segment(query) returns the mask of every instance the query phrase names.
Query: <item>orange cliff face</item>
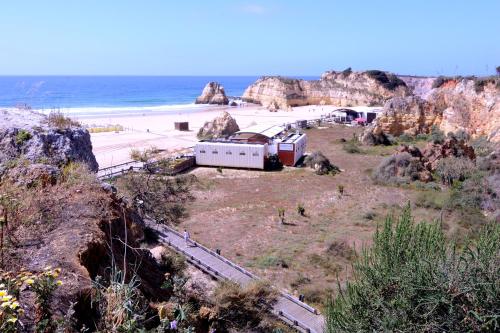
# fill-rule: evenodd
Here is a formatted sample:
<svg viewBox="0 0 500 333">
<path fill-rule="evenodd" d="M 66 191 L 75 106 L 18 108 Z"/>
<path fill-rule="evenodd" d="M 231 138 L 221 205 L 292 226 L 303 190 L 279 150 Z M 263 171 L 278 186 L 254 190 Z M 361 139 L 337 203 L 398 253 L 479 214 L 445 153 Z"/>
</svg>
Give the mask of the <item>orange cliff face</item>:
<svg viewBox="0 0 500 333">
<path fill-rule="evenodd" d="M 494 142 L 500 142 L 500 90 L 499 79 L 492 78 L 486 79 L 461 78 L 447 80 L 438 87 L 432 89 L 425 93 L 425 99 L 417 96 L 397 97 L 390 100 L 385 104 L 383 113 L 377 120 L 374 126 L 368 130 L 376 134 L 383 132 L 394 135 L 408 134 L 413 135 L 430 132 L 432 126 L 437 126 L 446 133 L 464 130 L 473 137 L 484 136 Z"/>
<path fill-rule="evenodd" d="M 287 78 L 277 76 L 263 77 L 247 88 L 243 96 L 244 101 L 260 104 L 269 108 L 286 109 L 291 106 L 318 105 L 355 106 L 360 105 L 383 105 L 386 100 L 396 96 L 405 96 L 410 94 L 406 84 L 394 75 L 389 73 L 378 71 L 356 72 L 348 71 L 340 72 L 328 71 L 323 74 L 319 80 L 307 80 Z"/>
</svg>

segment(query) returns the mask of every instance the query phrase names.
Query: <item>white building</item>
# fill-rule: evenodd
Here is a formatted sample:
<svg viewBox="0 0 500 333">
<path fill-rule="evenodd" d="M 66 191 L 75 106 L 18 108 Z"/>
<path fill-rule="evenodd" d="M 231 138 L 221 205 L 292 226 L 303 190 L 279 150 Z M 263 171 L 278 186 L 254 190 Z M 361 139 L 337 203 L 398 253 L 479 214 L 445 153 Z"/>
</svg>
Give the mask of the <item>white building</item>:
<svg viewBox="0 0 500 333">
<path fill-rule="evenodd" d="M 273 155 L 277 155 L 283 164 L 289 166 L 294 166 L 300 158 L 304 155 L 307 141 L 305 134 L 289 133 L 281 126 L 260 125 L 251 127 L 235 133 L 233 136 L 226 140 L 205 141 L 201 141 L 196 144 L 195 149 L 196 163 L 199 165 L 244 168 L 264 169 L 268 158 Z"/>
</svg>

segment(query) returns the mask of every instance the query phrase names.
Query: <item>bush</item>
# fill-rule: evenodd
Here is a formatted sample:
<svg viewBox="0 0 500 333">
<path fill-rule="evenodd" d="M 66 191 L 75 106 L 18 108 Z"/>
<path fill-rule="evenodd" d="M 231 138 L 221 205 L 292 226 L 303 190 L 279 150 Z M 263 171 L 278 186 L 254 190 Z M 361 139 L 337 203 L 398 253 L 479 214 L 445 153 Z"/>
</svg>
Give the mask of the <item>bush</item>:
<svg viewBox="0 0 500 333">
<path fill-rule="evenodd" d="M 331 163 L 328 158 L 325 157 L 320 151 L 316 151 L 305 157 L 304 162 L 305 165 L 315 170 L 315 173 L 319 175 L 330 174 L 334 175 L 340 172 L 339 168 Z"/>
<path fill-rule="evenodd" d="M 80 126 L 80 123 L 71 119 L 71 118 L 64 116 L 64 114 L 59 111 L 53 111 L 49 113 L 47 120 L 48 124 L 61 130 L 67 129 L 72 127 L 76 127 Z"/>
<path fill-rule="evenodd" d="M 253 282 L 248 285 L 241 287 L 236 283 L 228 281 L 224 281 L 219 284 L 214 293 L 215 309 L 217 316 L 233 327 L 249 329 L 257 327 L 266 316 L 268 312 L 272 310 L 272 306 L 277 300 L 277 293 L 269 284 L 262 282 Z"/>
<path fill-rule="evenodd" d="M 305 206 L 304 208 L 303 204 L 298 204 L 297 207 L 297 213 L 301 216 L 305 216 Z"/>
<path fill-rule="evenodd" d="M 423 208 L 441 210 L 445 205 L 448 199 L 447 193 L 436 192 L 432 192 L 426 192 L 420 193 L 417 197 L 415 201 L 415 206 Z"/>
<path fill-rule="evenodd" d="M 444 184 L 451 185 L 456 181 L 463 181 L 467 178 L 471 176 L 476 170 L 474 162 L 467 158 L 450 156 L 439 160 L 436 169 L 436 173 L 441 179 Z"/>
<path fill-rule="evenodd" d="M 365 72 L 369 77 L 375 80 L 379 83 L 385 88 L 389 90 L 395 90 L 397 87 L 402 86 L 406 86 L 405 82 L 397 77 L 396 75 L 388 73 L 378 70 L 370 70 Z"/>
<path fill-rule="evenodd" d="M 443 76 L 439 76 L 439 77 L 435 79 L 432 85 L 432 88 L 438 88 L 440 87 L 445 83 L 453 79 L 453 78 Z"/>
<path fill-rule="evenodd" d="M 431 129 L 430 137 L 430 141 L 434 143 L 435 144 L 442 144 L 445 140 L 446 138 L 444 132 L 440 130 L 438 126 L 434 125 L 433 125 Z"/>
<path fill-rule="evenodd" d="M 474 140 L 470 143 L 474 150 L 476 156 L 486 156 L 490 154 L 494 151 L 494 147 L 492 143 L 488 141 L 487 137 L 481 136 Z"/>
<path fill-rule="evenodd" d="M 352 68 L 350 67 L 347 68 L 341 72 L 343 77 L 344 77 L 344 78 L 349 76 L 352 72 Z"/>
<path fill-rule="evenodd" d="M 403 152 L 384 158 L 379 165 L 373 172 L 372 177 L 375 182 L 383 184 L 406 184 L 419 179 L 419 174 L 423 168 L 419 160 L 413 158 L 409 153 Z"/>
<path fill-rule="evenodd" d="M 362 150 L 360 149 L 359 142 L 358 142 L 354 140 L 350 140 L 343 144 L 343 150 L 351 154 L 358 154 L 362 153 Z"/>
<path fill-rule="evenodd" d="M 326 332 L 479 332 L 493 332 L 499 327 L 500 299 L 500 272 L 497 265 L 500 258 L 500 224 L 492 224 L 484 228 L 477 239 L 469 239 L 464 250 L 458 251 L 454 243 L 447 242 L 439 224 L 414 223 L 408 205 L 396 222 L 390 215 L 386 220 L 384 226 L 375 233 L 373 246 L 369 250 L 365 250 L 354 265 L 353 280 L 340 290 L 337 296 L 328 302 L 326 313 Z"/>
<path fill-rule="evenodd" d="M 396 139 L 400 142 L 406 142 L 406 143 L 414 141 L 414 137 L 411 136 L 405 133 L 403 134 L 402 134 Z"/>
<path fill-rule="evenodd" d="M 154 219 L 159 223 L 174 224 L 187 215 L 185 204 L 193 199 L 191 192 L 191 186 L 195 179 L 194 177 L 188 176 L 167 177 L 137 173 L 130 173 L 118 179 L 116 184 L 119 190 L 123 191 L 126 197 L 137 210 L 149 216 Z"/>
<path fill-rule="evenodd" d="M 22 130 L 19 130 L 16 136 L 16 138 L 15 140 L 17 145 L 21 145 L 32 138 L 32 137 L 31 133 L 25 130 L 21 129 Z"/>
</svg>

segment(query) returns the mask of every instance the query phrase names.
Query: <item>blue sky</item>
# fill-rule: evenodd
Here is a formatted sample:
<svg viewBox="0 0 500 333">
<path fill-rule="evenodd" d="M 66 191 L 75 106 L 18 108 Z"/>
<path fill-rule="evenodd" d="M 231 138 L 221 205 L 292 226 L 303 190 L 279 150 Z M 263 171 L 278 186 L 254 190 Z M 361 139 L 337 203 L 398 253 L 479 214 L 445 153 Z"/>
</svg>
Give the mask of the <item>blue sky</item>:
<svg viewBox="0 0 500 333">
<path fill-rule="evenodd" d="M 287 1 L 233 1 L 213 0 L 209 1 L 125 0 L 88 0 L 82 1 L 56 0 L 2 1 L 0 9 L 0 75 L 68 75 L 259 75 L 270 74 L 293 75 L 317 75 L 328 69 L 343 69 L 349 66 L 356 70 L 381 69 L 404 74 L 426 75 L 493 74 L 496 66 L 500 66 L 500 0 L 431 0 L 408 1 L 401 0 Z"/>
</svg>

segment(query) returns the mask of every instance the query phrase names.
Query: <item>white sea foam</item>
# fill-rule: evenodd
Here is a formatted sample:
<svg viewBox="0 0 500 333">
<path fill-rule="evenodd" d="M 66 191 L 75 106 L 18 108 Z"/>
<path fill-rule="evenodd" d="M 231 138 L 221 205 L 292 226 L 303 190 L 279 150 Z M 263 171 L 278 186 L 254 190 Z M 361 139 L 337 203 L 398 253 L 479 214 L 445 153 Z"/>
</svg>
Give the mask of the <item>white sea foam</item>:
<svg viewBox="0 0 500 333">
<path fill-rule="evenodd" d="M 117 106 L 111 107 L 81 107 L 59 108 L 46 108 L 33 110 L 41 113 L 48 114 L 51 112 L 56 111 L 60 112 L 69 116 L 86 117 L 92 117 L 130 115 L 145 115 L 170 113 L 189 112 L 190 110 L 197 111 L 202 108 L 206 108 L 210 106 L 203 104 L 197 104 L 192 103 L 188 104 L 167 105 L 153 106 L 129 107 L 121 107 Z"/>
</svg>

